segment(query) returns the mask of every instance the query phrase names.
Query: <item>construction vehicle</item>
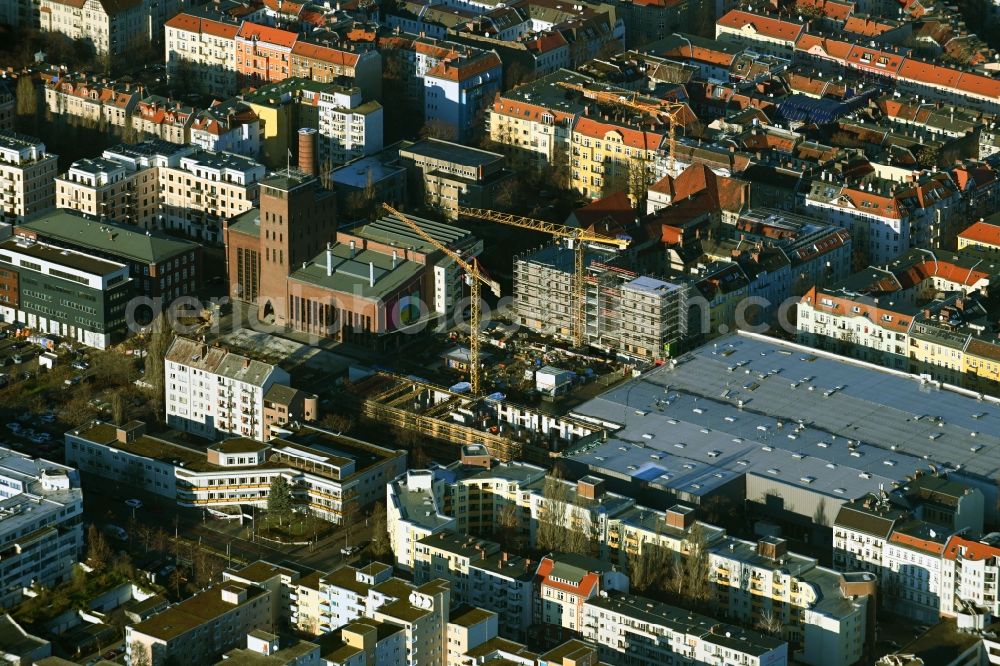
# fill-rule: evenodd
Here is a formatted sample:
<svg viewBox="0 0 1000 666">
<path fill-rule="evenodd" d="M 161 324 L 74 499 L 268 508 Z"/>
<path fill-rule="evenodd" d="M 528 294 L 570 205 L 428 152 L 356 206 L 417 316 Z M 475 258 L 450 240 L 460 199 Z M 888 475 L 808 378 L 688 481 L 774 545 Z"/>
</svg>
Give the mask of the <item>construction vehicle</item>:
<svg viewBox="0 0 1000 666">
<path fill-rule="evenodd" d="M 618 105 L 639 111 L 650 116 L 658 122 L 665 117 L 668 128 L 668 174 L 675 177 L 676 130 L 678 124 L 683 124 L 678 115 L 688 107 L 686 103 L 660 100 L 655 103 L 640 101 L 637 92 L 630 91 L 627 95 L 620 92 L 593 90 L 582 85 L 568 82 L 560 81 L 559 86 L 581 93 L 585 97 L 604 104 Z"/>
<path fill-rule="evenodd" d="M 585 326 L 585 250 L 584 243 L 598 243 L 615 246 L 623 250 L 630 244 L 630 239 L 623 237 L 611 237 L 589 232 L 587 230 L 486 209 L 471 208 L 459 206 L 458 214 L 525 229 L 546 233 L 557 238 L 567 239 L 571 244 L 574 252 L 573 307 L 572 333 L 574 346 L 580 348 L 584 346 Z"/>
<path fill-rule="evenodd" d="M 456 252 L 436 240 L 405 215 L 383 202 L 383 207 L 386 212 L 402 221 L 424 240 L 451 258 L 465 272 L 470 288 L 470 302 L 469 371 L 470 390 L 473 397 L 479 397 L 481 388 L 481 371 L 479 359 L 480 339 L 481 295 L 481 286 L 486 285 L 496 297 L 500 297 L 500 285 L 482 272 L 476 259 L 467 261 Z"/>
</svg>

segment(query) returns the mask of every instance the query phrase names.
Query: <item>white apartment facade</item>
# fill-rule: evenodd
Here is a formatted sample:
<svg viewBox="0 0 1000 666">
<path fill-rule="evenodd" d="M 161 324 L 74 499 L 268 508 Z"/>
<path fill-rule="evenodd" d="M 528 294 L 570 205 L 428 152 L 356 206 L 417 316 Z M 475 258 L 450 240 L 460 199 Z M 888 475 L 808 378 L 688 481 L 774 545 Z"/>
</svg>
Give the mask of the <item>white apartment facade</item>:
<svg viewBox="0 0 1000 666">
<path fill-rule="evenodd" d="M 948 539 L 941 557 L 940 614 L 949 617 L 975 610 L 988 612 L 994 615 L 1000 612 L 1000 591 L 997 586 L 1000 575 L 1000 544 L 991 536 L 978 541 L 962 535 L 954 535 Z"/>
<path fill-rule="evenodd" d="M 884 576 L 884 556 L 886 545 L 897 522 L 903 519 L 904 513 L 888 503 L 887 499 L 873 495 L 867 495 L 842 506 L 833 525 L 833 567 L 840 571 L 865 571 L 877 575 L 881 580 Z"/>
<path fill-rule="evenodd" d="M 449 585 L 443 580 L 434 580 L 418 585 L 411 584 L 393 576 L 391 567 L 376 562 L 359 569 L 344 565 L 320 579 L 320 590 L 326 597 L 320 608 L 324 614 L 319 629 L 326 631 L 342 626 L 360 618 L 367 618 L 383 624 L 397 625 L 403 628 L 404 663 L 410 666 L 446 666 L 447 660 L 446 642 L 448 617 L 451 605 Z"/>
<path fill-rule="evenodd" d="M 58 156 L 47 154 L 45 144 L 33 138 L 10 131 L 0 131 L 0 221 L 9 222 L 20 221 L 26 216 L 51 208 L 55 205 L 55 193 L 54 180 L 58 170 Z"/>
<path fill-rule="evenodd" d="M 240 24 L 207 17 L 194 13 L 182 12 L 169 19 L 164 26 L 165 34 L 164 46 L 168 80 L 182 76 L 201 93 L 227 96 L 235 94 L 239 90 L 236 63 L 236 36 L 239 31 Z"/>
<path fill-rule="evenodd" d="M 443 513 L 442 506 L 445 481 L 430 470 L 409 470 L 386 485 L 387 528 L 389 533 L 391 548 L 396 564 L 405 570 L 413 570 L 417 556 L 417 544 L 422 538 L 446 530 L 454 530 L 456 522 L 454 518 Z"/>
<path fill-rule="evenodd" d="M 804 199 L 807 212 L 819 215 L 830 223 L 850 231 L 855 251 L 866 265 L 884 265 L 911 247 L 911 221 L 909 213 L 896 199 L 893 194 L 875 190 L 872 184 L 862 184 L 856 187 L 844 186 L 830 181 L 815 181 Z"/>
<path fill-rule="evenodd" d="M 0 607 L 9 607 L 21 599 L 22 590 L 34 584 L 50 586 L 70 580 L 73 568 L 82 555 L 84 538 L 82 518 L 83 498 L 78 471 L 69 467 L 0 447 L 0 553 Z"/>
<path fill-rule="evenodd" d="M 179 9 L 182 0 L 135 0 L 131 2 L 119 2 L 115 0 L 40 0 L 40 28 L 45 31 L 62 33 L 71 39 L 89 41 L 98 56 L 120 57 L 139 47 L 159 42 L 162 36 L 160 30 L 165 21 Z"/>
<path fill-rule="evenodd" d="M 925 622 L 936 622 L 940 617 L 942 577 L 942 557 L 948 537 L 941 528 L 935 528 L 916 520 L 898 526 L 893 532 L 885 548 L 884 559 L 885 580 L 882 584 L 883 593 L 897 613 Z"/>
<path fill-rule="evenodd" d="M 206 151 L 230 153 L 255 159 L 259 156 L 261 148 L 261 123 L 255 112 L 248 106 L 239 101 L 225 107 L 217 106 L 197 113 L 190 129 L 190 143 Z"/>
<path fill-rule="evenodd" d="M 340 165 L 357 158 L 375 154 L 383 149 L 383 110 L 381 104 L 374 100 L 364 101 L 361 89 L 333 86 L 319 94 L 318 109 L 318 140 L 317 153 L 320 164 Z"/>
<path fill-rule="evenodd" d="M 784 641 L 753 631 L 730 625 L 721 625 L 713 618 L 695 615 L 688 611 L 637 596 L 616 594 L 591 598 L 584 603 L 583 638 L 597 645 L 601 659 L 607 663 L 627 663 L 637 666 L 656 666 L 678 662 L 701 664 L 708 666 L 728 666 L 733 663 L 742 666 L 780 666 L 788 664 L 788 645 Z"/>
<path fill-rule="evenodd" d="M 165 397 L 167 422 L 170 426 L 212 440 L 223 433 L 246 437 L 265 442 L 264 396 L 273 384 L 289 384 L 290 376 L 282 368 L 184 338 L 176 338 L 165 356 Z"/>
</svg>

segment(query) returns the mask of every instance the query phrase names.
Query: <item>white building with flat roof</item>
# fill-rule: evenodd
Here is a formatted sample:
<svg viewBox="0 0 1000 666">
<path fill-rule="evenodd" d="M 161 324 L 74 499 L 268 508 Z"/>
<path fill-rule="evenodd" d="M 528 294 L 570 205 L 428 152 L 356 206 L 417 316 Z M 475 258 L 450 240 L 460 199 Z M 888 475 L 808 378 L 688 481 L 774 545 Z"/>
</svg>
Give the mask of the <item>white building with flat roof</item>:
<svg viewBox="0 0 1000 666">
<path fill-rule="evenodd" d="M 0 447 L 0 607 L 8 607 L 20 600 L 24 589 L 36 584 L 48 587 L 70 580 L 74 566 L 79 560 L 83 552 L 82 493 L 78 471 L 73 468 Z"/>
<path fill-rule="evenodd" d="M 46 152 L 45 144 L 35 138 L 7 130 L 0 130 L 0 221 L 7 222 L 21 221 L 26 216 L 52 208 L 55 204 L 55 191 L 54 180 L 58 171 L 58 157 Z"/>
</svg>

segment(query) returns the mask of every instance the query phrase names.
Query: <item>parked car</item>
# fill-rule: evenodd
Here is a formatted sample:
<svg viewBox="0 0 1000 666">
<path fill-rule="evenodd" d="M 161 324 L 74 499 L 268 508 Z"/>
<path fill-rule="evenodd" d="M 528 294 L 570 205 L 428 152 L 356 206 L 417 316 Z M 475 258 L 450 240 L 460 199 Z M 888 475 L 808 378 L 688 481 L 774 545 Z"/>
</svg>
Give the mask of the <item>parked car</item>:
<svg viewBox="0 0 1000 666">
<path fill-rule="evenodd" d="M 142 508 L 143 504 L 141 500 L 134 498 L 125 500 L 125 504 L 130 508 L 137 509 Z"/>
<path fill-rule="evenodd" d="M 40 416 L 40 420 L 44 423 L 54 423 L 56 419 L 56 415 L 52 412 L 45 412 Z"/>
<path fill-rule="evenodd" d="M 80 370 L 87 370 L 90 366 L 88 362 L 84 360 L 80 359 L 73 362 L 71 365 L 72 368 Z"/>
<path fill-rule="evenodd" d="M 121 541 L 128 541 L 128 535 L 124 528 L 114 524 L 107 524 L 104 529 L 105 532 L 111 536 Z"/>
<path fill-rule="evenodd" d="M 346 556 L 350 556 L 354 554 L 360 550 L 358 546 L 344 546 L 340 551 L 342 555 Z"/>
<path fill-rule="evenodd" d="M 18 433 L 21 429 L 21 424 L 17 422 L 11 422 L 6 424 L 6 428 L 10 430 L 10 431 L 14 433 Z"/>
</svg>

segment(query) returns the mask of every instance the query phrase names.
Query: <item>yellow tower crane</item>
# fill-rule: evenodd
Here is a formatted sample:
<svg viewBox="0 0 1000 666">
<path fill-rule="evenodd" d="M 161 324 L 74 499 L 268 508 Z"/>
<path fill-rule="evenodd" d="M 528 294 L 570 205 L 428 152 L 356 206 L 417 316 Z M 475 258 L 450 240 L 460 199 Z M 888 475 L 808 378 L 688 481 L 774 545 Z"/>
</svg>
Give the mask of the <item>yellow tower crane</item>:
<svg viewBox="0 0 1000 666">
<path fill-rule="evenodd" d="M 459 206 L 458 214 L 502 224 L 536 231 L 572 241 L 574 257 L 573 296 L 573 310 L 572 331 L 574 346 L 583 347 L 585 331 L 585 252 L 584 243 L 591 242 L 612 245 L 624 250 L 631 240 L 624 238 L 613 238 L 581 229 L 521 216 L 514 215 L 486 209 L 471 208 Z"/>
<path fill-rule="evenodd" d="M 481 310 L 480 301 L 481 285 L 486 285 L 495 296 L 500 296 L 500 285 L 480 271 L 478 261 L 474 258 L 470 261 L 466 261 L 459 254 L 433 238 L 405 215 L 387 204 L 382 203 L 384 210 L 402 221 L 423 239 L 452 259 L 465 271 L 470 287 L 471 304 L 470 309 L 470 338 L 469 375 L 472 395 L 477 397 L 480 393 L 479 338 L 479 330 Z"/>
<path fill-rule="evenodd" d="M 674 177 L 676 144 L 676 129 L 678 124 L 682 124 L 678 117 L 687 107 L 686 103 L 666 101 L 655 103 L 639 101 L 636 91 L 626 95 L 617 92 L 592 90 L 582 85 L 568 82 L 561 81 L 556 83 L 562 87 L 579 92 L 585 97 L 601 103 L 622 105 L 647 114 L 658 120 L 662 116 L 666 118 L 668 127 L 668 173 Z"/>
</svg>

